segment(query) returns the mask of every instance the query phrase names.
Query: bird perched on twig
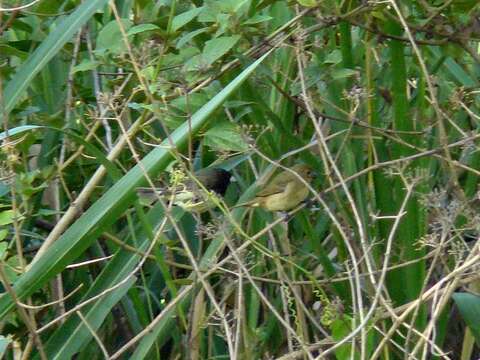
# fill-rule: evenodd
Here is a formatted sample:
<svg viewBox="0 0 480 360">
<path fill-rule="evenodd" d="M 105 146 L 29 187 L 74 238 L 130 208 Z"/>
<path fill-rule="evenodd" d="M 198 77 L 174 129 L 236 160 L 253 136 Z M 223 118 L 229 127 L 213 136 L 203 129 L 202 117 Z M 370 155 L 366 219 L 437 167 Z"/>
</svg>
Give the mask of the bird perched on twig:
<svg viewBox="0 0 480 360">
<path fill-rule="evenodd" d="M 188 179 L 183 182 L 180 181 L 177 185 L 167 188 L 160 189 L 144 188 L 138 188 L 137 192 L 140 198 L 149 202 L 155 201 L 159 196 L 166 201 L 172 201 L 174 205 L 179 206 L 186 211 L 191 212 L 201 213 L 213 208 L 216 206 L 212 196 L 223 196 L 229 186 L 231 178 L 231 173 L 225 169 L 219 168 L 204 168 L 194 173 L 196 180 L 192 179 Z"/>
<path fill-rule="evenodd" d="M 290 171 L 285 170 L 278 174 L 270 181 L 265 184 L 257 193 L 254 199 L 234 206 L 234 208 L 243 206 L 254 207 L 260 207 L 270 211 L 287 211 L 294 208 L 307 198 L 309 193 L 309 189 L 305 183 L 310 183 L 314 177 L 311 167 L 305 164 L 297 164 L 292 167 Z"/>
</svg>

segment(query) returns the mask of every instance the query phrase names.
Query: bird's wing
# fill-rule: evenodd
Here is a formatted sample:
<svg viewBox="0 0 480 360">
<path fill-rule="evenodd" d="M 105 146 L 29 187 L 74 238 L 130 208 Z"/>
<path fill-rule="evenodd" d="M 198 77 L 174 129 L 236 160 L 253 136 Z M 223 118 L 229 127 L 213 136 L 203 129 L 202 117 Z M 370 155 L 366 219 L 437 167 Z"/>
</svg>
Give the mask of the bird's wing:
<svg viewBox="0 0 480 360">
<path fill-rule="evenodd" d="M 137 187 L 136 190 L 138 194 L 152 194 L 157 193 L 160 195 L 164 195 L 166 191 L 165 188 L 161 188 L 143 187 Z"/>
<path fill-rule="evenodd" d="M 160 196 L 173 196 L 179 193 L 184 192 L 187 190 L 185 186 L 179 186 L 175 188 L 163 187 L 154 187 L 156 188 L 148 187 L 140 187 L 136 188 L 137 194 L 142 195 L 154 195 L 156 194 Z"/>
<path fill-rule="evenodd" d="M 280 174 L 275 177 L 275 178 L 256 194 L 256 197 L 264 197 L 276 194 L 283 192 L 288 184 L 289 183 L 294 180 L 294 175 L 289 172 L 285 171 Z"/>
<path fill-rule="evenodd" d="M 207 190 L 212 188 L 214 186 L 215 178 L 215 174 L 212 172 L 200 171 L 194 174 L 195 178 L 196 176 L 197 181 L 201 183 Z M 192 189 L 199 188 L 198 184 L 195 180 L 191 179 L 190 179 L 185 182 L 187 188 Z"/>
</svg>

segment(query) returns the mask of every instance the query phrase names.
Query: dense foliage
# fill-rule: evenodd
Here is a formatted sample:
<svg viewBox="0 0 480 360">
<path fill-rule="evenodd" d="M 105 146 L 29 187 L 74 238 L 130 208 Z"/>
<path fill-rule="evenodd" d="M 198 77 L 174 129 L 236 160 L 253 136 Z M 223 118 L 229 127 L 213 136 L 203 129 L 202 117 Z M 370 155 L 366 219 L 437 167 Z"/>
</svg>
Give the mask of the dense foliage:
<svg viewBox="0 0 480 360">
<path fill-rule="evenodd" d="M 480 355 L 479 239 L 480 231 L 478 188 L 480 157 L 476 144 L 479 137 L 480 7 L 475 0 L 362 1 L 346 0 L 158 0 L 42 0 L 28 4 L 15 1 L 0 1 L 0 121 L 2 125 L 0 162 L 0 327 L 0 350 L 9 359 L 130 359 L 297 359 L 477 359 Z M 179 186 L 193 180 L 195 170 L 216 166 L 230 171 L 234 179 L 223 198 L 206 193 L 216 206 L 205 213 L 187 213 L 163 199 L 147 205 L 138 198 L 139 187 Z M 310 200 L 285 214 L 234 206 L 250 199 L 275 171 L 302 161 L 317 171 L 310 189 Z"/>
</svg>

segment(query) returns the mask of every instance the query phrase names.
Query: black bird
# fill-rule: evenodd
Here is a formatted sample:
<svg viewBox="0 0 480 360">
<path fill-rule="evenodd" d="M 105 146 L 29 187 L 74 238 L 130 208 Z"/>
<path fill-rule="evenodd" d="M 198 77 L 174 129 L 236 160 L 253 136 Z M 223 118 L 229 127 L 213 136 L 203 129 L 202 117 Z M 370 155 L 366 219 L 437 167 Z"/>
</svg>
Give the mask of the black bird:
<svg viewBox="0 0 480 360">
<path fill-rule="evenodd" d="M 196 180 L 190 179 L 179 185 L 174 188 L 159 189 L 145 188 L 140 188 L 137 190 L 140 198 L 152 202 L 159 196 L 168 201 L 172 201 L 174 205 L 182 207 L 185 211 L 201 213 L 207 210 L 215 207 L 215 203 L 212 198 L 212 194 L 206 193 L 203 188 L 209 192 L 213 192 L 218 196 L 224 195 L 230 183 L 231 177 L 231 173 L 225 169 L 219 168 L 204 168 L 194 173 Z"/>
</svg>

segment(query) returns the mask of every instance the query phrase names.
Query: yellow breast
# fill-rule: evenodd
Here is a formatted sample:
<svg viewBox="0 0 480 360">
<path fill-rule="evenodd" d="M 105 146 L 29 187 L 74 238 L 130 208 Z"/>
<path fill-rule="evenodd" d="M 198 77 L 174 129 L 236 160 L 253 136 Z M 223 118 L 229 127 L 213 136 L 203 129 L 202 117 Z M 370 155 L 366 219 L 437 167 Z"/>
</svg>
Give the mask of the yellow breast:
<svg viewBox="0 0 480 360">
<path fill-rule="evenodd" d="M 285 211 L 290 210 L 298 206 L 301 202 L 305 200 L 309 193 L 308 189 L 303 183 L 295 182 L 291 182 L 286 186 L 284 191 L 280 193 L 271 195 L 264 198 L 259 205 L 267 210 L 272 211 Z"/>
</svg>

